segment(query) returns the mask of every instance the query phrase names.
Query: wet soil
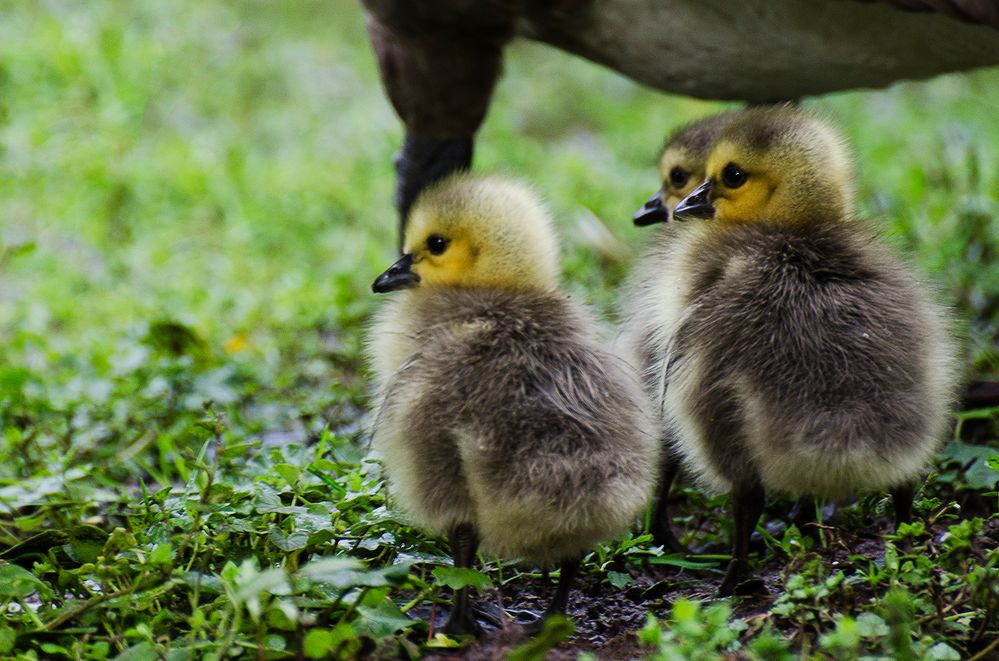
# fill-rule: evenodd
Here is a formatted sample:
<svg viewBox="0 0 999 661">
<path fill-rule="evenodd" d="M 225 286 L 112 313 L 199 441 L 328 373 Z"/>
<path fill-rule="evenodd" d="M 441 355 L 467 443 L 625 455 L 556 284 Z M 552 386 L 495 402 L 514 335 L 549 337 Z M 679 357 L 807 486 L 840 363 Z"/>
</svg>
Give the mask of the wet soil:
<svg viewBox="0 0 999 661">
<path fill-rule="evenodd" d="M 546 658 L 552 661 L 574 660 L 583 652 L 593 653 L 599 659 L 636 659 L 651 651 L 639 643 L 636 633 L 646 622 L 647 612 L 663 620 L 668 617 L 672 603 L 679 598 L 706 601 L 714 600 L 724 567 L 713 570 L 694 570 L 647 563 L 639 567 L 616 568 L 631 575 L 631 583 L 620 590 L 600 577 L 589 575 L 579 577 L 570 595 L 568 613 L 575 625 L 574 633 L 548 653 Z M 510 651 L 528 640 L 530 635 L 518 621 L 543 611 L 555 589 L 555 579 L 521 577 L 476 599 L 477 607 L 495 623 L 480 619 L 485 632 L 465 648 L 435 651 L 427 658 L 483 661 L 506 659 Z M 819 633 L 770 614 L 770 607 L 781 594 L 787 574 L 801 570 L 766 548 L 760 539 L 756 539 L 757 561 L 754 570 L 762 583 L 752 595 L 732 599 L 733 615 L 746 621 L 750 626 L 743 635 L 750 638 L 767 622 L 788 637 L 797 648 L 814 646 Z M 872 518 L 857 518 L 839 523 L 834 516 L 831 525 L 822 526 L 822 539 L 813 547 L 811 556 L 820 558 L 827 574 L 867 567 L 868 563 L 883 561 L 884 535 L 893 532 L 892 521 L 886 516 Z M 862 584 L 856 584 L 844 594 L 837 610 L 856 612 L 875 595 Z M 697 550 L 703 553 L 725 553 L 720 543 Z M 409 614 L 427 621 L 431 619 L 428 610 L 415 609 Z M 933 527 L 933 538 L 938 540 L 946 528 L 942 525 Z M 704 519 L 718 521 L 722 512 L 710 512 Z M 443 623 L 445 613 L 436 613 L 436 628 Z M 991 532 L 999 539 L 999 523 L 995 523 Z M 782 527 L 778 522 L 768 525 L 768 529 Z"/>
</svg>

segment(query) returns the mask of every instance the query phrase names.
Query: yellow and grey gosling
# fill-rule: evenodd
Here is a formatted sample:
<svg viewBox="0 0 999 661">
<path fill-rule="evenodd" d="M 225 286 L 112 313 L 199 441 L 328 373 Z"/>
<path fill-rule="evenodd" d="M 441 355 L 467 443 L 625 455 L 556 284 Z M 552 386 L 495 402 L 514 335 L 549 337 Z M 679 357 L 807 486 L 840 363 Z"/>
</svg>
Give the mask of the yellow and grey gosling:
<svg viewBox="0 0 999 661">
<path fill-rule="evenodd" d="M 635 225 L 642 226 L 669 221 L 672 208 L 705 179 L 705 169 L 709 151 L 719 133 L 739 114 L 735 111 L 728 111 L 685 124 L 675 131 L 666 140 L 658 164 L 662 186 L 634 216 Z"/>
<path fill-rule="evenodd" d="M 624 344 L 645 371 L 646 385 L 658 401 L 671 450 L 708 488 L 732 494 L 735 525 L 734 556 L 718 592 L 729 595 L 747 574 L 748 539 L 762 512 L 765 489 L 786 494 L 838 498 L 865 489 L 893 491 L 898 523 L 910 518 L 913 488 L 945 430 L 955 391 L 956 359 L 945 312 L 933 302 L 928 287 L 879 241 L 875 233 L 854 219 L 851 162 L 841 140 L 830 126 L 798 109 L 781 107 L 743 110 L 720 134 L 708 157 L 706 180 L 674 208 L 675 221 L 665 226 L 634 273 L 625 308 Z"/>
<path fill-rule="evenodd" d="M 658 168 L 662 186 L 634 215 L 634 223 L 640 227 L 669 221 L 673 210 L 678 203 L 704 180 L 709 152 L 720 132 L 738 115 L 738 111 L 727 111 L 688 123 L 675 130 L 666 139 L 658 161 Z M 669 491 L 680 469 L 681 463 L 668 447 L 663 447 L 658 475 L 659 487 L 654 498 L 650 523 L 650 531 L 656 543 L 667 547 L 674 552 L 687 551 L 672 532 L 668 503 Z M 655 326 L 658 319 L 658 309 L 638 304 L 629 311 L 630 328 Z M 618 342 L 627 346 L 617 348 L 634 357 L 649 351 L 649 346 L 633 346 L 641 339 L 625 332 Z M 650 355 L 643 355 L 635 361 L 636 368 L 643 370 L 655 357 Z M 655 402 L 660 398 L 654 381 L 647 384 Z"/>
<path fill-rule="evenodd" d="M 561 562 L 560 582 L 548 612 L 563 612 L 580 556 L 595 544 L 625 530 L 643 508 L 651 491 L 658 448 L 637 374 L 598 346 L 596 320 L 559 290 L 558 247 L 548 212 L 529 188 L 501 178 L 460 175 L 428 189 L 415 203 L 405 235 L 404 256 L 373 283 L 375 293 L 401 289 L 380 309 L 368 336 L 367 354 L 376 378 L 373 447 L 382 457 L 396 502 L 415 524 L 434 533 L 449 535 L 456 566 L 471 566 L 478 545 L 487 553 L 541 563 Z M 465 634 L 476 629 L 465 590 L 458 592 L 446 631 Z"/>
</svg>

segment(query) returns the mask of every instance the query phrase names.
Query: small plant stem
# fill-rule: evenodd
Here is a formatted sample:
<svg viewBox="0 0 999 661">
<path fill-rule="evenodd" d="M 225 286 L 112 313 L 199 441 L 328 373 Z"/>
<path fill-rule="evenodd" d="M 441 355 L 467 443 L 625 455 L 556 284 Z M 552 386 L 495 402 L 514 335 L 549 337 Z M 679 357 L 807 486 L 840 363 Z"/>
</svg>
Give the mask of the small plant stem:
<svg viewBox="0 0 999 661">
<path fill-rule="evenodd" d="M 234 644 L 237 635 L 242 625 L 242 606 L 235 603 L 234 595 L 229 595 L 232 606 L 232 619 L 225 636 L 218 650 L 219 657 L 220 659 L 225 657 L 229 648 Z"/>
<path fill-rule="evenodd" d="M 998 647 L 999 647 L 999 638 L 997 638 L 985 648 L 973 656 L 968 658 L 967 661 L 979 661 L 982 659 L 988 658 L 988 655 Z"/>
<path fill-rule="evenodd" d="M 44 629 L 44 625 L 34 610 L 29 607 L 21 598 L 15 598 L 16 603 L 20 606 L 22 612 L 28 615 L 35 625 L 41 629 Z"/>
<path fill-rule="evenodd" d="M 426 597 L 430 590 L 422 590 L 411 600 L 401 607 L 401 609 L 404 613 L 415 607 L 417 605 Z"/>
<path fill-rule="evenodd" d="M 41 630 L 47 632 L 52 631 L 58 628 L 68 621 L 78 616 L 101 603 L 123 596 L 133 593 L 142 585 L 140 582 L 122 590 L 98 596 L 88 600 L 77 607 L 62 613 L 48 622 L 41 625 Z"/>
</svg>

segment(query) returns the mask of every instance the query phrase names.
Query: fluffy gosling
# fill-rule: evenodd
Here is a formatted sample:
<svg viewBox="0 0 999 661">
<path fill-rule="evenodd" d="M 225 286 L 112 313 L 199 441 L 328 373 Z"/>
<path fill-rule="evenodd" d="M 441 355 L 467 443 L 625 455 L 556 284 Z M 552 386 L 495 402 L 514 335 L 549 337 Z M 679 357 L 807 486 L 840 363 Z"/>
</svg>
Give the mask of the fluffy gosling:
<svg viewBox="0 0 999 661">
<path fill-rule="evenodd" d="M 706 164 L 709 152 L 719 133 L 738 115 L 737 111 L 728 111 L 685 124 L 668 136 L 658 160 L 658 168 L 662 186 L 633 216 L 634 223 L 640 227 L 670 221 L 670 215 L 677 204 L 705 179 Z M 668 503 L 669 492 L 682 464 L 666 445 L 663 449 L 659 471 L 659 485 L 654 499 L 650 524 L 650 531 L 656 543 L 667 547 L 674 552 L 688 552 L 672 532 Z M 630 327 L 652 327 L 658 322 L 658 310 L 639 304 L 629 311 Z M 654 360 L 654 356 L 644 356 L 635 364 L 640 370 Z M 652 391 L 654 400 L 659 401 L 654 378 L 647 388 Z M 626 333 L 625 340 L 637 340 Z M 630 353 L 634 355 L 636 347 L 631 347 Z"/>
<path fill-rule="evenodd" d="M 543 564 L 561 562 L 559 585 L 547 613 L 563 612 L 581 554 L 598 542 L 625 530 L 644 507 L 652 486 L 657 447 L 638 380 L 620 360 L 601 350 L 596 342 L 597 324 L 587 311 L 560 292 L 558 248 L 548 212 L 528 188 L 504 179 L 461 175 L 428 189 L 415 203 L 405 235 L 404 256 L 374 281 L 374 292 L 398 291 L 380 310 L 370 331 L 367 350 L 376 380 L 373 446 L 382 456 L 395 499 L 416 525 L 449 538 L 456 566 L 472 566 L 477 547 L 491 554 Z M 465 588 L 458 592 L 445 631 L 468 634 L 477 630 Z"/>
<path fill-rule="evenodd" d="M 705 169 L 709 151 L 719 133 L 737 116 L 737 112 L 729 111 L 691 122 L 674 131 L 666 140 L 658 162 L 658 166 L 662 187 L 634 215 L 634 223 L 639 226 L 669 221 L 671 212 L 677 203 L 705 179 Z"/>
<path fill-rule="evenodd" d="M 718 592 L 729 595 L 746 575 L 749 538 L 762 512 L 765 491 L 838 498 L 863 489 L 892 490 L 898 522 L 909 520 L 914 484 L 937 447 L 948 420 L 955 384 L 955 351 L 943 310 L 933 303 L 928 288 L 865 227 L 854 219 L 851 162 L 840 138 L 828 125 L 793 107 L 742 110 L 721 132 L 707 159 L 707 179 L 674 208 L 675 222 L 667 224 L 637 269 L 630 289 L 625 335 L 661 408 L 666 433 L 674 454 L 708 487 L 732 494 L 735 533 L 733 557 Z"/>
</svg>

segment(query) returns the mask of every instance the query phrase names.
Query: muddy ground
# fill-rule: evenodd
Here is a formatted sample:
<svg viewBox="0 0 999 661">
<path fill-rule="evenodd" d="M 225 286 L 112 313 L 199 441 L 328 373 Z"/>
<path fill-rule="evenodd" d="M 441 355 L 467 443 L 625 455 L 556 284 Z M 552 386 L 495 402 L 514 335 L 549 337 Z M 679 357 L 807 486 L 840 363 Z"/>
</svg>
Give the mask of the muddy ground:
<svg viewBox="0 0 999 661">
<path fill-rule="evenodd" d="M 672 602 L 681 597 L 701 601 L 713 600 L 722 575 L 722 566 L 715 570 L 693 570 L 646 563 L 641 567 L 619 567 L 614 570 L 628 572 L 633 582 L 621 590 L 596 576 L 585 575 L 578 579 L 570 597 L 568 613 L 576 627 L 572 635 L 549 652 L 547 659 L 554 661 L 575 660 L 581 652 L 591 652 L 601 659 L 638 659 L 650 650 L 639 643 L 636 633 L 646 622 L 646 613 L 651 612 L 661 619 L 668 617 Z M 449 660 L 491 661 L 505 659 L 511 650 L 529 639 L 524 627 L 512 618 L 542 612 L 554 591 L 555 579 L 522 578 L 476 598 L 478 607 L 500 620 L 499 627 L 479 619 L 486 632 L 466 648 L 435 651 L 429 658 Z M 820 632 L 771 614 L 769 609 L 782 592 L 787 574 L 801 569 L 767 549 L 758 533 L 753 541 L 757 552 L 756 574 L 762 581 L 762 588 L 751 595 L 732 599 L 733 615 L 751 624 L 743 634 L 744 642 L 755 635 L 766 620 L 792 641 L 796 649 L 814 649 Z M 829 523 L 823 526 L 823 540 L 811 550 L 821 558 L 828 575 L 843 569 L 848 575 L 859 566 L 866 569 L 868 561 L 883 562 L 884 546 L 883 535 L 893 532 L 893 521 L 887 516 L 863 518 L 833 514 Z M 874 593 L 861 582 L 847 591 L 840 604 L 840 612 L 857 614 Z M 426 620 L 435 619 L 438 627 L 444 621 L 446 613 L 435 613 L 433 619 L 428 608 L 416 608 L 408 614 Z M 701 553 L 724 553 L 727 549 L 716 544 L 697 549 Z M 999 521 L 991 521 L 988 535 L 999 543 Z M 767 524 L 768 530 L 779 534 L 783 524 L 778 517 Z M 947 527 L 942 524 L 932 527 L 933 539 L 938 541 Z M 706 526 L 713 519 L 722 512 L 703 516 Z M 733 654 L 732 659 L 747 658 Z"/>
</svg>

